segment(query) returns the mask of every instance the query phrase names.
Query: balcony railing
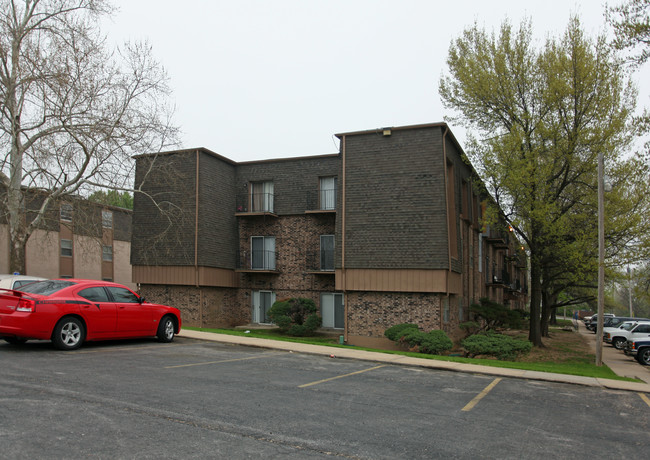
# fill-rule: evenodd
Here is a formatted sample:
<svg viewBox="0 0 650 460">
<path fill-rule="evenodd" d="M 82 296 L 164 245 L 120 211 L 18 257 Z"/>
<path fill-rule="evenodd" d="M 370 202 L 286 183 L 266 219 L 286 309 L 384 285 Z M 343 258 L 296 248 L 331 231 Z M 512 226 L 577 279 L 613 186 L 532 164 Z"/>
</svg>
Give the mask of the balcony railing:
<svg viewBox="0 0 650 460">
<path fill-rule="evenodd" d="M 237 257 L 237 269 L 244 271 L 259 271 L 276 272 L 276 251 L 260 250 L 254 250 L 252 251 L 239 251 Z"/>
<path fill-rule="evenodd" d="M 241 194 L 236 197 L 236 213 L 257 213 L 274 214 L 274 194 L 268 193 L 248 193 L 246 194 Z"/>
<path fill-rule="evenodd" d="M 322 273 L 334 273 L 335 268 L 334 259 L 335 255 L 333 250 L 321 250 L 319 251 L 313 251 L 308 253 L 306 262 L 307 264 L 307 270 L 311 272 Z"/>
<path fill-rule="evenodd" d="M 314 211 L 325 212 L 335 211 L 337 203 L 337 194 L 335 189 L 321 189 L 317 190 L 308 191 L 307 198 L 307 211 L 314 212 Z"/>
<path fill-rule="evenodd" d="M 505 270 L 492 269 L 491 271 L 488 271 L 486 280 L 488 284 L 509 286 L 511 282 L 511 277 L 509 272 Z"/>
</svg>

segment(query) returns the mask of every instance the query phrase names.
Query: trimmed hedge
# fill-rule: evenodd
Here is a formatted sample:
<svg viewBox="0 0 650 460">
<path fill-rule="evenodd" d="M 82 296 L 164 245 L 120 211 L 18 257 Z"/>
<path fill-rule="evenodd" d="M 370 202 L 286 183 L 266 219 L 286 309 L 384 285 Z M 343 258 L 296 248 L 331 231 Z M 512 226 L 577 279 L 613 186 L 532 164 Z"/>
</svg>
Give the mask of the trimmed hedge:
<svg viewBox="0 0 650 460">
<path fill-rule="evenodd" d="M 422 353 L 431 354 L 440 354 L 453 348 L 453 343 L 442 330 L 433 330 L 427 333 L 420 331 L 417 325 L 409 323 L 404 323 L 393 326 L 385 331 L 384 335 L 391 340 L 400 343 L 406 344 L 411 348 L 413 348 Z"/>
<path fill-rule="evenodd" d="M 314 331 L 320 327 L 322 322 L 321 318 L 317 313 L 317 308 L 315 304 L 311 299 L 301 298 L 292 298 L 277 301 L 273 304 L 268 314 L 273 323 L 277 325 L 282 332 L 292 336 L 303 336 L 312 335 Z"/>
<path fill-rule="evenodd" d="M 471 336 L 461 341 L 461 344 L 467 352 L 468 357 L 474 357 L 480 355 L 493 356 L 500 360 L 507 360 L 516 358 L 518 355 L 528 353 L 532 348 L 532 343 L 525 340 L 516 339 L 506 335 L 496 333 L 492 331 Z"/>
</svg>

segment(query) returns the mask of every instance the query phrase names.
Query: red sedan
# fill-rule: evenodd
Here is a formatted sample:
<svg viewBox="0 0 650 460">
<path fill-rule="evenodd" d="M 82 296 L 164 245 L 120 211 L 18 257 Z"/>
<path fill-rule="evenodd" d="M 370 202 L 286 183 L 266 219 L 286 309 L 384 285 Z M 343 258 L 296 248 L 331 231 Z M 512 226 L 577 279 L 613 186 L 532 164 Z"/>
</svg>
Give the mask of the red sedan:
<svg viewBox="0 0 650 460">
<path fill-rule="evenodd" d="M 84 341 L 120 339 L 155 336 L 162 342 L 171 342 L 181 328 L 180 311 L 176 308 L 147 302 L 131 290 L 119 284 L 101 281 L 72 279 L 38 281 L 21 287 L 20 291 L 0 289 L 0 337 L 12 344 L 19 344 L 31 339 L 51 340 L 56 348 L 64 350 L 72 350 L 81 346 Z"/>
</svg>

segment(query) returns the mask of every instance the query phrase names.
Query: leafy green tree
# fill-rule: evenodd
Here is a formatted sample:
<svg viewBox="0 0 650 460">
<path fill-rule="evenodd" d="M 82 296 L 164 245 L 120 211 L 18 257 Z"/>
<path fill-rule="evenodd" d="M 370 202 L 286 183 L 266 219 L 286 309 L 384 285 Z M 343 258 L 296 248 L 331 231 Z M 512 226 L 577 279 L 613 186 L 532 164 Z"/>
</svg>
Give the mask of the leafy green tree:
<svg viewBox="0 0 650 460">
<path fill-rule="evenodd" d="M 625 226 L 628 237 L 620 237 L 616 251 L 620 258 L 626 242 L 638 235 L 648 207 L 647 199 L 648 185 L 647 167 L 637 158 L 624 158 L 633 138 L 630 125 L 636 101 L 636 92 L 617 63 L 616 57 L 603 36 L 592 40 L 585 35 L 577 18 L 572 17 L 563 36 L 548 39 L 539 50 L 534 46 L 531 22 L 523 22 L 517 31 L 507 21 L 502 24 L 499 34 L 489 34 L 475 24 L 451 43 L 447 63 L 450 70 L 440 80 L 440 93 L 445 107 L 456 112 L 455 120 L 470 129 L 468 154 L 483 178 L 496 204 L 504 213 L 506 219 L 526 245 L 530 258 L 531 279 L 529 340 L 536 346 L 542 346 L 542 293 L 552 288 L 551 273 L 560 264 L 564 272 L 573 273 L 568 285 L 586 279 L 594 279 L 593 247 L 596 240 L 597 218 L 597 157 L 603 154 L 617 194 L 607 205 L 609 241 Z"/>
<path fill-rule="evenodd" d="M 133 209 L 133 196 L 127 191 L 121 193 L 115 190 L 103 191 L 94 191 L 89 197 L 89 200 L 99 203 L 124 208 L 129 209 Z"/>
<path fill-rule="evenodd" d="M 636 49 L 636 54 L 632 54 L 629 58 L 630 62 L 636 65 L 640 65 L 646 62 L 650 56 L 650 0 L 629 0 L 617 6 L 608 8 L 605 16 L 614 29 L 616 35 L 613 44 L 617 49 L 631 51 Z"/>
</svg>

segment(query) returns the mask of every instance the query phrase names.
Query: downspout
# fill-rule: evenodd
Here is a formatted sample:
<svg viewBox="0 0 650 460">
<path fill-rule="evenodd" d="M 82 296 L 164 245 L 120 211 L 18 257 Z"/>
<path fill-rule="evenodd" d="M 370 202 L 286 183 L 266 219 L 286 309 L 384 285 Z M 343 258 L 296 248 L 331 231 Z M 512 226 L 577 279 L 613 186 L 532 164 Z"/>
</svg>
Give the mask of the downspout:
<svg viewBox="0 0 650 460">
<path fill-rule="evenodd" d="M 447 212 L 446 217 L 448 228 L 447 236 L 448 260 L 448 272 L 446 278 L 446 300 L 449 304 L 450 281 L 451 273 L 451 230 L 449 212 L 449 196 L 448 187 L 447 168 L 446 145 L 446 136 L 449 130 L 448 125 L 445 125 L 445 130 L 442 137 L 443 165 L 444 188 L 445 192 L 445 201 Z M 440 324 L 440 329 L 443 330 L 444 322 L 444 305 L 441 305 Z"/>
<path fill-rule="evenodd" d="M 199 151 L 197 148 L 195 162 L 196 166 L 195 175 L 195 224 L 194 247 L 194 264 L 195 286 L 199 291 L 199 321 L 200 327 L 203 327 L 203 301 L 202 292 L 199 286 L 198 252 L 198 234 L 199 196 L 199 162 L 200 156 Z"/>
<path fill-rule="evenodd" d="M 341 277 L 343 294 L 344 308 L 344 339 L 346 343 L 348 340 L 348 302 L 346 284 L 345 252 L 346 218 L 346 137 L 344 134 L 341 139 L 342 171 L 342 176 L 341 185 L 342 189 L 341 198 Z"/>
</svg>

